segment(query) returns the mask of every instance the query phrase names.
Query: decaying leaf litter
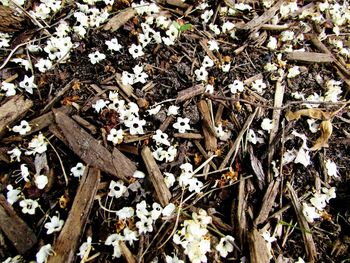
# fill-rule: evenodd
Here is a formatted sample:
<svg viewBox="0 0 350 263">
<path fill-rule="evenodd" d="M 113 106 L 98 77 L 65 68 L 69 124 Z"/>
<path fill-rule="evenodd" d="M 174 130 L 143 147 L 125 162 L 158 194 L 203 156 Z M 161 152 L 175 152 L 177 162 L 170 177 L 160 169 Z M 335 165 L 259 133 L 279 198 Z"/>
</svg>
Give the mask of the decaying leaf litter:
<svg viewBox="0 0 350 263">
<path fill-rule="evenodd" d="M 111 262 L 119 259 L 128 262 L 339 262 L 349 260 L 349 186 L 348 182 L 349 120 L 347 95 L 350 85 L 349 61 L 350 54 L 349 39 L 350 9 L 347 1 L 195 1 L 167 0 L 150 2 L 122 0 L 88 1 L 1 1 L 1 79 L 0 130 L 1 190 L 0 201 L 1 235 L 0 258 L 6 262 L 34 261 L 41 262 Z"/>
</svg>

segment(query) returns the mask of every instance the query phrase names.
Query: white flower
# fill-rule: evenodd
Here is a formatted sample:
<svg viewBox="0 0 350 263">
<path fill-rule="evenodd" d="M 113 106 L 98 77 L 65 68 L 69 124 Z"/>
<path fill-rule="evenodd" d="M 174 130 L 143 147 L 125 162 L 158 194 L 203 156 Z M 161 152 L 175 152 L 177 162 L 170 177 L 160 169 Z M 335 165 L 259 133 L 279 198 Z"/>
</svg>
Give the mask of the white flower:
<svg viewBox="0 0 350 263">
<path fill-rule="evenodd" d="M 22 211 L 25 215 L 27 213 L 34 216 L 36 208 L 40 207 L 39 206 L 38 202 L 35 200 L 29 199 L 25 199 L 21 201 L 20 201 L 19 205 L 22 207 Z"/>
<path fill-rule="evenodd" d="M 1 86 L 2 84 L 1 89 L 6 92 L 6 96 L 12 96 L 16 94 L 16 86 L 14 84 L 5 82 L 3 82 L 2 81 Z"/>
<path fill-rule="evenodd" d="M 266 242 L 271 243 L 276 241 L 276 238 L 273 236 L 271 236 L 270 232 L 266 230 L 262 233 L 262 236 Z"/>
<path fill-rule="evenodd" d="M 77 163 L 75 167 L 72 167 L 70 171 L 71 171 L 71 175 L 75 176 L 73 177 L 78 177 L 80 179 L 81 176 L 83 176 L 85 170 L 85 166 L 81 163 L 79 163 L 81 162 Z"/>
<path fill-rule="evenodd" d="M 248 142 L 252 142 L 250 143 L 255 144 L 257 143 L 257 137 L 254 131 L 255 130 L 249 129 L 247 133 L 247 138 Z"/>
<path fill-rule="evenodd" d="M 57 216 L 53 216 L 52 218 L 51 216 L 51 221 L 47 223 L 46 222 L 44 226 L 47 230 L 47 233 L 48 235 L 53 233 L 61 231 L 62 228 L 64 223 L 64 220 L 61 219 Z"/>
<path fill-rule="evenodd" d="M 110 191 L 109 190 L 108 196 L 111 196 L 117 198 L 121 197 L 127 190 L 127 188 L 122 180 L 119 180 L 116 182 L 112 180 L 110 183 L 109 187 Z"/>
<path fill-rule="evenodd" d="M 175 116 L 178 115 L 178 111 L 180 107 L 174 105 L 170 105 L 167 111 L 167 115 L 169 116 L 171 115 Z"/>
<path fill-rule="evenodd" d="M 133 83 L 139 83 L 137 82 L 146 83 L 146 78 L 149 76 L 144 72 L 143 71 L 143 66 L 136 65 L 133 69 L 134 73 L 134 78 Z"/>
<path fill-rule="evenodd" d="M 205 10 L 204 12 L 201 16 L 202 19 L 205 24 L 209 22 L 210 19 L 214 13 L 214 11 L 210 9 L 211 10 Z"/>
<path fill-rule="evenodd" d="M 114 39 L 108 40 L 104 43 L 108 46 L 108 49 L 114 51 L 119 51 L 122 47 L 119 43 L 117 38 L 112 38 Z"/>
<path fill-rule="evenodd" d="M 52 66 L 52 62 L 48 59 L 45 59 L 41 58 L 34 66 L 38 68 L 39 71 L 43 73 L 46 72 L 46 71 L 51 69 L 53 65 Z"/>
<path fill-rule="evenodd" d="M 201 66 L 203 67 L 199 67 L 201 68 L 195 70 L 196 80 L 199 81 L 207 81 L 208 75 L 208 73 L 206 69 L 204 68 L 206 67 Z"/>
<path fill-rule="evenodd" d="M 47 257 L 50 255 L 51 255 L 52 250 L 51 248 L 51 244 L 47 244 L 47 245 L 42 246 L 38 252 L 36 254 L 36 263 L 43 263 L 47 261 Z"/>
<path fill-rule="evenodd" d="M 326 202 L 327 196 L 326 194 L 316 193 L 315 193 L 313 197 L 310 200 L 311 204 L 317 209 L 320 211 L 324 211 L 323 210 L 326 206 Z"/>
<path fill-rule="evenodd" d="M 149 115 L 153 115 L 157 114 L 160 110 L 161 109 L 161 105 L 157 105 L 156 107 L 148 110 L 147 111 Z"/>
<path fill-rule="evenodd" d="M 130 85 L 134 84 L 134 75 L 126 71 L 123 71 L 122 74 L 122 84 L 125 85 Z"/>
<path fill-rule="evenodd" d="M 328 176 L 333 177 L 339 177 L 338 174 L 337 167 L 336 163 L 329 159 L 326 162 L 326 167 Z"/>
<path fill-rule="evenodd" d="M 248 10 L 248 11 L 252 9 L 252 7 L 250 5 L 242 3 L 238 3 L 240 4 L 235 4 L 235 9 L 242 11 Z"/>
<path fill-rule="evenodd" d="M 323 186 L 322 191 L 326 196 L 326 202 L 329 202 L 330 200 L 331 199 L 336 198 L 336 188 L 334 187 L 329 188 L 331 189 L 327 189 L 325 186 L 324 188 Z"/>
<path fill-rule="evenodd" d="M 134 231 L 131 230 L 127 227 L 125 227 L 123 231 L 124 239 L 127 242 L 129 242 L 129 245 L 133 246 L 134 241 L 137 241 L 138 240 L 137 233 L 138 232 Z"/>
<path fill-rule="evenodd" d="M 118 216 L 120 220 L 122 220 L 133 217 L 135 212 L 134 209 L 135 208 L 129 207 L 123 207 L 123 208 L 117 211 L 116 214 Z"/>
<path fill-rule="evenodd" d="M 304 216 L 309 223 L 313 223 L 314 221 L 314 219 L 320 218 L 320 216 L 316 211 L 315 207 L 307 205 L 306 203 L 303 203 L 303 209 L 302 211 Z"/>
<path fill-rule="evenodd" d="M 152 136 L 153 140 L 155 140 L 155 141 L 157 145 L 162 144 L 169 146 L 170 146 L 170 143 L 168 139 L 168 135 L 160 130 L 159 128 L 157 131 L 156 129 L 156 134 Z"/>
<path fill-rule="evenodd" d="M 30 127 L 28 122 L 24 120 L 22 120 L 20 124 L 20 125 L 15 126 L 11 129 L 15 132 L 21 134 L 19 135 L 24 135 L 31 130 L 31 127 Z"/>
<path fill-rule="evenodd" d="M 36 175 L 35 178 L 35 183 L 38 189 L 44 189 L 48 182 L 48 177 L 45 175 Z"/>
<path fill-rule="evenodd" d="M 90 53 L 88 56 L 90 60 L 91 63 L 94 64 L 98 63 L 106 58 L 106 55 L 102 53 L 98 52 L 100 51 L 95 51 L 94 53 Z"/>
<path fill-rule="evenodd" d="M 294 262 L 297 263 L 305 263 L 305 261 L 300 257 L 299 256 L 297 261 Z"/>
<path fill-rule="evenodd" d="M 48 144 L 45 140 L 45 138 L 42 133 L 39 133 L 39 135 L 35 137 L 31 140 L 28 145 L 28 150 L 24 153 L 27 155 L 29 155 L 39 153 L 39 154 L 44 153 L 47 149 L 47 144 Z"/>
<path fill-rule="evenodd" d="M 164 176 L 164 181 L 167 187 L 169 188 L 173 186 L 176 180 L 175 181 L 175 177 L 174 174 L 166 172 L 164 172 L 165 178 Z"/>
<path fill-rule="evenodd" d="M 276 65 L 273 63 L 267 63 L 264 67 L 265 70 L 269 72 L 276 71 L 278 69 Z"/>
<path fill-rule="evenodd" d="M 113 142 L 114 145 L 119 144 L 123 141 L 123 130 L 121 129 L 117 130 L 114 128 L 110 130 L 110 132 L 107 137 L 107 140 Z"/>
<path fill-rule="evenodd" d="M 212 23 L 210 24 L 209 25 L 209 29 L 213 31 L 212 32 L 216 35 L 219 35 L 221 32 L 220 27 L 219 29 L 218 25 Z"/>
<path fill-rule="evenodd" d="M 152 218 L 143 218 L 135 224 L 138 229 L 138 231 L 140 235 L 144 233 L 151 232 L 153 231 L 153 222 Z"/>
<path fill-rule="evenodd" d="M 288 78 L 293 78 L 300 74 L 300 71 L 298 66 L 293 66 L 293 67 L 288 69 L 287 79 Z"/>
<path fill-rule="evenodd" d="M 162 213 L 162 209 L 163 210 L 161 206 L 159 205 L 161 204 L 159 204 L 155 202 L 155 203 L 152 204 L 151 216 L 152 220 L 157 220 Z"/>
<path fill-rule="evenodd" d="M 184 263 L 184 261 L 179 259 L 175 253 L 173 256 L 174 257 L 172 257 L 168 255 L 165 256 L 165 262 L 168 263 Z"/>
<path fill-rule="evenodd" d="M 28 176 L 30 175 L 28 167 L 27 168 L 26 164 L 21 164 L 20 168 L 21 170 L 21 176 L 24 180 L 25 182 L 29 182 Z"/>
<path fill-rule="evenodd" d="M 289 30 L 285 30 L 287 31 L 283 31 L 281 34 L 281 41 L 284 42 L 289 41 L 294 39 L 294 32 Z"/>
<path fill-rule="evenodd" d="M 276 50 L 277 48 L 277 39 L 274 37 L 270 36 L 269 39 L 269 43 L 268 41 L 267 48 L 269 48 L 271 50 Z"/>
<path fill-rule="evenodd" d="M 177 151 L 176 147 L 172 146 L 170 146 L 166 152 L 165 156 L 166 162 L 171 162 L 175 160 L 177 153 Z"/>
<path fill-rule="evenodd" d="M 234 82 L 228 86 L 232 94 L 233 93 L 234 94 L 238 92 L 236 91 L 238 91 L 242 92 L 244 89 L 244 85 L 242 81 L 238 80 L 234 80 Z"/>
<path fill-rule="evenodd" d="M 231 136 L 231 132 L 229 131 L 224 131 L 224 130 L 221 123 L 219 123 L 217 127 L 216 125 L 215 128 L 218 138 L 223 141 L 227 141 L 230 137 Z"/>
<path fill-rule="evenodd" d="M 307 124 L 308 122 L 309 129 L 312 133 L 316 133 L 318 131 L 319 125 L 315 119 L 307 119 Z"/>
<path fill-rule="evenodd" d="M 272 120 L 268 118 L 264 118 L 261 124 L 261 128 L 269 133 L 270 133 L 271 129 L 273 128 L 273 124 Z"/>
<path fill-rule="evenodd" d="M 98 99 L 100 100 L 97 100 L 95 104 L 92 104 L 92 106 L 96 111 L 98 113 L 109 104 L 109 101 L 106 101 L 102 99 Z"/>
<path fill-rule="evenodd" d="M 213 94 L 214 92 L 214 86 L 209 84 L 208 83 L 205 87 L 205 92 L 208 93 Z"/>
<path fill-rule="evenodd" d="M 117 257 L 117 258 L 121 257 L 122 254 L 119 243 L 120 240 L 124 240 L 124 237 L 122 235 L 118 234 L 110 234 L 112 235 L 108 236 L 105 242 L 105 245 L 112 245 L 113 247 L 114 248 L 112 257 L 114 258 Z"/>
<path fill-rule="evenodd" d="M 226 63 L 221 65 L 221 70 L 226 73 L 227 72 L 229 72 L 231 65 L 231 63 Z"/>
<path fill-rule="evenodd" d="M 233 247 L 234 239 L 232 236 L 227 235 L 227 236 L 221 238 L 219 244 L 215 247 L 216 249 L 220 254 L 220 256 L 226 258 L 228 254 L 229 253 L 233 251 L 234 245 Z"/>
<path fill-rule="evenodd" d="M 79 253 L 77 253 L 78 257 L 79 255 L 81 259 L 84 257 L 87 252 L 88 251 L 90 250 L 92 246 L 91 245 L 92 239 L 89 235 L 87 238 L 87 241 L 81 244 L 81 246 L 79 248 Z"/>
<path fill-rule="evenodd" d="M 134 59 L 135 59 L 144 55 L 144 53 L 142 49 L 142 47 L 143 46 L 139 45 L 132 44 L 130 48 L 128 50 L 130 54 L 131 54 Z"/>
<path fill-rule="evenodd" d="M 147 206 L 148 206 L 145 200 L 144 200 L 140 202 L 136 205 L 136 212 L 137 216 L 141 219 L 143 218 L 147 218 L 148 215 L 149 217 L 149 211 L 147 210 Z"/>
<path fill-rule="evenodd" d="M 31 70 L 31 65 L 29 61 L 25 59 L 19 58 L 16 58 L 12 59 L 12 61 L 18 64 L 19 64 L 24 67 L 27 72 L 30 68 Z"/>
<path fill-rule="evenodd" d="M 222 28 L 222 32 L 225 33 L 229 32 L 230 31 L 235 27 L 234 23 L 230 22 L 231 21 L 227 21 L 223 23 Z"/>
<path fill-rule="evenodd" d="M 133 173 L 133 177 L 136 178 L 145 178 L 145 173 L 141 171 L 137 170 Z"/>
<path fill-rule="evenodd" d="M 219 50 L 219 46 L 217 41 L 213 40 L 209 40 L 207 43 L 208 47 L 209 50 L 214 51 L 214 50 L 217 51 Z"/>
<path fill-rule="evenodd" d="M 302 146 L 299 150 L 298 152 L 297 150 L 296 156 L 294 160 L 294 163 L 300 163 L 306 167 L 309 165 L 310 165 L 311 162 L 309 154 L 309 151 L 305 150 Z"/>
<path fill-rule="evenodd" d="M 260 94 L 262 94 L 265 88 L 266 88 L 266 84 L 264 83 L 262 79 L 258 79 L 252 83 L 252 89 L 256 91 Z"/>
<path fill-rule="evenodd" d="M 154 152 L 152 152 L 153 157 L 157 160 L 159 161 L 163 161 L 165 158 L 167 154 L 168 153 L 164 150 L 163 149 L 162 147 L 158 147 Z"/>
<path fill-rule="evenodd" d="M 7 202 L 11 204 L 12 205 L 18 200 L 20 196 L 19 195 L 21 192 L 22 191 L 18 189 L 14 189 L 12 185 L 7 185 L 6 189 L 7 189 L 8 193 L 7 191 Z"/>
<path fill-rule="evenodd" d="M 146 122 L 145 120 L 141 120 L 137 117 L 135 117 L 130 120 L 126 121 L 125 122 L 125 127 L 126 125 L 129 129 L 131 135 L 140 134 L 144 134 L 143 126 L 147 123 Z"/>
<path fill-rule="evenodd" d="M 177 120 L 177 122 L 173 124 L 173 127 L 179 131 L 179 133 L 184 133 L 187 131 L 185 130 L 190 130 L 191 128 L 189 124 L 190 120 L 191 119 L 187 118 L 178 117 Z"/>
<path fill-rule="evenodd" d="M 193 191 L 197 193 L 200 193 L 202 186 L 203 188 L 203 183 L 196 178 L 189 178 L 187 182 L 189 186 L 189 189 L 187 189 L 191 192 L 193 192 Z"/>
<path fill-rule="evenodd" d="M 31 94 L 33 94 L 33 88 L 37 88 L 37 86 L 34 82 L 34 75 L 33 75 L 30 77 L 29 77 L 26 75 L 25 75 L 23 80 L 19 83 L 19 86 L 24 89 L 25 89 L 25 91 Z"/>
<path fill-rule="evenodd" d="M 206 55 L 203 60 L 202 65 L 202 67 L 206 68 L 210 68 L 210 67 L 214 66 L 214 62 L 210 57 Z"/>
<path fill-rule="evenodd" d="M 167 217 L 169 217 L 174 214 L 174 212 L 176 208 L 174 204 L 173 203 L 169 203 L 166 207 L 165 206 L 162 212 L 162 216 Z"/>
</svg>

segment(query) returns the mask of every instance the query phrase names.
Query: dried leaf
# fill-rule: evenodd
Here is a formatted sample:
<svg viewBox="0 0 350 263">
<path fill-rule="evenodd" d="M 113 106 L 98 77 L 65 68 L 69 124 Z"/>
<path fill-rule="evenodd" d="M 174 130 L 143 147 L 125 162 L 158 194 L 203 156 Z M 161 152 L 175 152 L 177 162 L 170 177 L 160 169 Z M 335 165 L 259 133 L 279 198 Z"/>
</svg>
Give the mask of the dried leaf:
<svg viewBox="0 0 350 263">
<path fill-rule="evenodd" d="M 301 116 L 307 116 L 314 119 L 322 119 L 322 117 L 325 117 L 325 119 L 328 119 L 329 113 L 322 112 L 321 110 L 312 108 L 313 109 L 305 109 L 294 112 L 290 111 L 289 110 L 286 114 L 286 119 L 289 121 L 296 120 L 300 119 Z"/>
<path fill-rule="evenodd" d="M 328 120 L 324 121 L 322 121 L 319 127 L 321 132 L 321 134 L 319 138 L 317 139 L 315 145 L 309 150 L 315 151 L 320 149 L 323 147 L 328 147 L 328 141 L 330 137 L 332 134 L 332 125 L 330 121 Z"/>
</svg>

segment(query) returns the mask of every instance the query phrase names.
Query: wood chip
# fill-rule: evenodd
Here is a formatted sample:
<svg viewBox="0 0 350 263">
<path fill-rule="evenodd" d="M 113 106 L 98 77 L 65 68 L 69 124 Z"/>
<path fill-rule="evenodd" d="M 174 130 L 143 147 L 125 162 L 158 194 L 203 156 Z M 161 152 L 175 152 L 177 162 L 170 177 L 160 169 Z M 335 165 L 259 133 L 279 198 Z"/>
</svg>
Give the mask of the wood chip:
<svg viewBox="0 0 350 263">
<path fill-rule="evenodd" d="M 293 188 L 289 182 L 287 182 L 287 188 L 290 194 L 291 199 L 295 212 L 296 213 L 299 226 L 302 230 L 303 231 L 301 231 L 304 242 L 305 249 L 306 251 L 307 261 L 310 262 L 314 262 L 317 258 L 317 253 L 315 243 L 314 243 L 312 234 L 309 227 L 308 223 L 303 215 L 302 211 L 302 207 L 300 203 L 296 193 Z"/>
<path fill-rule="evenodd" d="M 217 148 L 217 143 L 216 132 L 213 125 L 213 119 L 212 121 L 210 110 L 206 101 L 202 100 L 197 103 L 198 110 L 200 111 L 202 118 L 202 125 L 204 137 L 205 145 L 206 150 L 214 152 Z"/>
<path fill-rule="evenodd" d="M 155 189 L 157 197 L 162 206 L 164 207 L 169 204 L 169 202 L 172 196 L 171 193 L 165 183 L 164 178 L 155 160 L 152 155 L 152 153 L 149 148 L 150 147 L 145 146 L 142 150 L 141 153 L 143 160 L 145 164 L 150 177 L 152 183 Z"/>
<path fill-rule="evenodd" d="M 181 0 L 156 0 L 157 3 L 162 4 L 167 4 L 178 7 L 183 9 L 187 9 L 189 6 L 190 5 L 185 3 Z"/>
<path fill-rule="evenodd" d="M 330 63 L 334 61 L 331 55 L 329 54 L 313 52 L 305 52 L 295 51 L 287 54 L 287 60 L 297 61 L 300 62 L 319 63 Z"/>
<path fill-rule="evenodd" d="M 179 92 L 178 93 L 175 103 L 180 103 L 192 98 L 199 95 L 204 93 L 205 89 L 205 87 L 201 85 L 196 85 L 194 86 L 189 88 L 181 91 Z"/>
<path fill-rule="evenodd" d="M 77 255 L 76 251 L 79 245 L 81 237 L 84 232 L 97 191 L 97 187 L 100 181 L 100 170 L 95 168 L 87 168 L 81 180 L 68 217 L 59 236 L 54 244 L 53 249 L 55 251 L 55 255 L 48 257 L 48 263 L 58 263 L 65 262 L 67 263 L 74 262 Z"/>
<path fill-rule="evenodd" d="M 122 180 L 127 181 L 127 179 L 131 177 L 136 170 L 135 164 L 114 147 L 113 155 L 95 139 L 83 129 L 72 119 L 60 111 L 54 110 L 55 118 L 58 125 L 68 142 L 68 146 L 86 163 Z"/>
<path fill-rule="evenodd" d="M 176 138 L 193 139 L 198 140 L 205 138 L 200 134 L 198 133 L 176 133 L 173 136 Z"/>
<path fill-rule="evenodd" d="M 37 243 L 37 239 L 33 231 L 16 213 L 3 195 L 0 194 L 0 228 L 6 236 L 10 241 L 19 254 L 24 254 L 29 250 Z"/>
<path fill-rule="evenodd" d="M 113 32 L 117 30 L 121 27 L 132 18 L 136 15 L 136 11 L 132 8 L 129 8 L 122 11 L 108 20 L 108 22 L 103 26 L 103 30 L 105 30 Z"/>
<path fill-rule="evenodd" d="M 249 248 L 250 254 L 250 261 L 248 262 L 255 263 L 269 263 L 270 259 L 269 252 L 267 247 L 267 243 L 264 239 L 259 231 L 258 231 L 254 226 L 248 235 Z"/>
<path fill-rule="evenodd" d="M 254 222 L 255 226 L 265 222 L 268 217 L 275 202 L 275 199 L 279 191 L 280 180 L 276 178 L 276 180 L 270 182 L 270 183 L 267 189 L 263 198 L 262 205 L 259 212 L 257 217 Z"/>
<path fill-rule="evenodd" d="M 18 95 L 11 97 L 11 99 L 5 103 L 0 107 L 0 137 L 2 137 L 6 131 L 8 127 L 12 125 L 16 121 L 21 119 L 33 105 L 33 102 L 30 100 L 26 100 L 25 101 L 24 96 Z"/>
</svg>

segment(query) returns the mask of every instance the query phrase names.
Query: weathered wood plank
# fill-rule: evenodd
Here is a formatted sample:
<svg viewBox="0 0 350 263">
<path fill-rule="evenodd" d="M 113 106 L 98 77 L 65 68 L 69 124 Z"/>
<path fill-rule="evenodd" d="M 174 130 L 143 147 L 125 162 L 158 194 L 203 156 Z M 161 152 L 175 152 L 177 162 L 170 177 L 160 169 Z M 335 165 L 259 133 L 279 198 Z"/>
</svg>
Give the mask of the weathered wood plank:
<svg viewBox="0 0 350 263">
<path fill-rule="evenodd" d="M 0 228 L 11 242 L 15 248 L 20 254 L 24 254 L 30 249 L 37 243 L 37 239 L 33 231 L 16 213 L 3 195 L 0 195 Z"/>
<path fill-rule="evenodd" d="M 57 263 L 66 262 L 64 263 L 74 262 L 77 254 L 76 251 L 78 247 L 81 237 L 84 232 L 85 227 L 90 214 L 90 213 L 100 180 L 100 170 L 96 168 L 88 168 L 81 180 L 71 209 L 67 219 L 63 228 L 53 247 L 55 254 L 48 258 L 48 263 Z"/>
</svg>

